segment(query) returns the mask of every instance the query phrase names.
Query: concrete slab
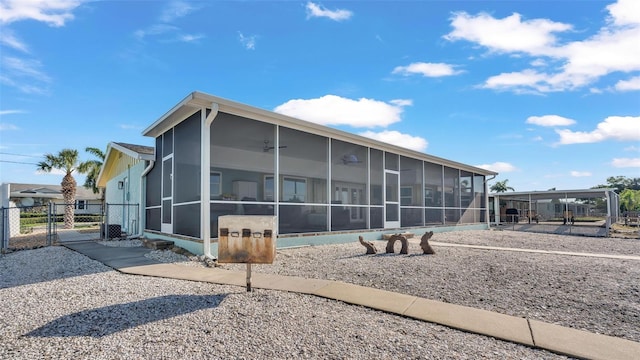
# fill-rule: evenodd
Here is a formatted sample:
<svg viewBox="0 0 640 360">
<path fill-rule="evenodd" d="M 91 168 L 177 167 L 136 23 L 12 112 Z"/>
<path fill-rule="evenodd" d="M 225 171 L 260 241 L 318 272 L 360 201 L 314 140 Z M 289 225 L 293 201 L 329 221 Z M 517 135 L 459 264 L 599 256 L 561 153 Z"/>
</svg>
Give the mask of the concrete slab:
<svg viewBox="0 0 640 360">
<path fill-rule="evenodd" d="M 387 312 L 399 314 L 403 314 L 406 310 L 416 299 L 416 297 L 408 295 L 382 290 L 355 285 L 336 281 L 332 281 L 327 285 L 316 290 L 311 294 L 323 297 L 342 301 L 348 303 L 364 306 Z"/>
<path fill-rule="evenodd" d="M 620 338 L 597 334 L 534 320 L 529 320 L 531 329 L 536 346 L 545 349 L 555 352 L 581 358 L 611 360 L 633 360 L 640 359 L 640 343 Z"/>
<path fill-rule="evenodd" d="M 262 274 L 252 274 L 252 285 L 256 288 L 295 292 L 307 294 L 314 294 L 315 291 L 330 284 L 332 281 L 316 279 L 310 279 L 298 277 L 286 276 L 278 276 Z"/>
<path fill-rule="evenodd" d="M 159 262 L 144 256 L 152 250 L 140 247 L 109 247 L 93 242 L 84 242 L 82 243 L 74 243 L 62 244 L 68 248 L 77 251 L 92 259 L 99 261 L 110 267 L 117 269 L 128 267 L 145 265 L 158 264 Z"/>
<path fill-rule="evenodd" d="M 470 332 L 491 336 L 496 338 L 531 346 L 534 345 L 526 319 L 474 308 L 431 300 L 422 298 L 417 298 L 402 315 L 451 327 Z"/>
<path fill-rule="evenodd" d="M 124 267 L 117 269 L 121 272 L 127 274 L 138 275 L 173 278 L 177 273 L 180 273 L 180 270 L 177 265 L 160 263 L 144 265 L 139 265 L 128 267 Z"/>
</svg>

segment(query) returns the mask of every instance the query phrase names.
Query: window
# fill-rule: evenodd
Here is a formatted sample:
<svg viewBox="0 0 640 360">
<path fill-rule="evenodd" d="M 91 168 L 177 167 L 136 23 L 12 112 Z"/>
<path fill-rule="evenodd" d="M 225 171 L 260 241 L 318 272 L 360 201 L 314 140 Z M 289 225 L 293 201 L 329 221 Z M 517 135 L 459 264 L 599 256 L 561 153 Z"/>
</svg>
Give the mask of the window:
<svg viewBox="0 0 640 360">
<path fill-rule="evenodd" d="M 83 210 L 86 208 L 86 200 L 77 200 L 76 203 L 76 209 Z"/>
<path fill-rule="evenodd" d="M 222 188 L 222 174 L 219 172 L 212 172 L 214 171 L 210 172 L 210 195 L 211 197 L 216 196 L 220 196 L 222 192 L 221 190 Z"/>
<path fill-rule="evenodd" d="M 413 188 L 409 186 L 404 186 L 406 187 L 401 187 L 400 191 L 400 195 L 401 205 L 405 206 L 410 205 L 412 205 L 413 197 Z"/>
<path fill-rule="evenodd" d="M 275 199 L 274 192 L 274 179 L 273 175 L 265 175 L 264 178 L 264 200 L 267 201 L 272 201 Z"/>
<path fill-rule="evenodd" d="M 283 192 L 282 197 L 283 201 L 298 202 L 306 202 L 306 179 L 299 178 L 283 177 L 282 192 Z"/>
</svg>

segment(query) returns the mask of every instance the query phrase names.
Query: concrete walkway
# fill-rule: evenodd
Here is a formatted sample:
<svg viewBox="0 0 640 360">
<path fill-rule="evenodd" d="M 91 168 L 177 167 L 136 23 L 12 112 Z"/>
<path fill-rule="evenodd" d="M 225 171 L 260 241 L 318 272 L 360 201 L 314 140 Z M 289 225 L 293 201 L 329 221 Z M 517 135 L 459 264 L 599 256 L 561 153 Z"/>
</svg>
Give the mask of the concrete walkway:
<svg viewBox="0 0 640 360">
<path fill-rule="evenodd" d="M 94 232 L 81 232 L 77 230 L 71 229 L 57 229 L 56 233 L 58 237 L 58 241 L 61 243 L 66 242 L 83 241 L 99 239 L 100 237 L 99 231 L 97 230 Z"/>
<path fill-rule="evenodd" d="M 540 250 L 530 249 L 514 248 L 500 247 L 476 245 L 457 244 L 429 241 L 429 244 L 438 246 L 451 247 L 460 247 L 478 249 L 486 250 L 509 251 L 522 252 L 546 254 L 564 255 L 575 256 L 592 257 L 625 260 L 636 260 L 640 261 L 640 256 L 628 255 L 603 254 L 591 253 L 584 253 L 560 251 Z M 415 243 L 419 243 L 418 239 Z"/>
<path fill-rule="evenodd" d="M 506 315 L 485 310 L 436 301 L 409 295 L 360 286 L 338 281 L 309 279 L 298 277 L 253 273 L 251 280 L 253 288 L 286 291 L 307 294 L 345 302 L 454 328 L 575 357 L 590 359 L 640 359 L 640 343 L 620 338 L 592 333 L 530 319 Z M 67 247 L 126 274 L 160 277 L 229 285 L 246 286 L 246 273 L 242 271 L 232 271 L 215 268 L 190 267 L 157 262 L 144 256 L 151 249 L 143 248 L 128 248 L 108 247 L 92 242 L 62 244 Z"/>
</svg>

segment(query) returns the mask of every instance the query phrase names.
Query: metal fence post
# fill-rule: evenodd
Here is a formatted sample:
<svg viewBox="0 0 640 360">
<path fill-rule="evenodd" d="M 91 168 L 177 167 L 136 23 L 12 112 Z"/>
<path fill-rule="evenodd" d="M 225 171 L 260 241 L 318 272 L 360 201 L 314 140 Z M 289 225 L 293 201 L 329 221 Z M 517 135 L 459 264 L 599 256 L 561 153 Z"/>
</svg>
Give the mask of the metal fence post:
<svg viewBox="0 0 640 360">
<path fill-rule="evenodd" d="M 51 201 L 50 201 L 47 206 L 47 245 L 50 246 L 52 245 L 52 228 L 53 230 L 52 221 L 52 214 L 51 216 L 52 209 L 52 205 Z"/>
<path fill-rule="evenodd" d="M 0 230 L 0 243 L 2 251 L 3 252 L 8 249 L 8 235 L 7 237 L 8 230 L 7 228 L 8 222 L 7 220 L 8 216 L 6 216 L 7 212 L 4 207 L 0 207 L 0 214 L 1 218 L 0 219 L 1 223 Z"/>
</svg>

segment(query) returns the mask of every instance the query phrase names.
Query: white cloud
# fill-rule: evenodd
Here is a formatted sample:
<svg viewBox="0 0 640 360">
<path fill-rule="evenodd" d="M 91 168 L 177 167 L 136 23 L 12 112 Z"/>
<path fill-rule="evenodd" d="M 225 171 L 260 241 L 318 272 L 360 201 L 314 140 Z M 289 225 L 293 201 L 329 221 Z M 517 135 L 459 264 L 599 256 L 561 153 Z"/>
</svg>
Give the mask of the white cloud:
<svg viewBox="0 0 640 360">
<path fill-rule="evenodd" d="M 429 63 L 419 62 L 417 63 L 412 63 L 406 66 L 398 66 L 391 72 L 394 74 L 400 74 L 406 76 L 416 74 L 420 74 L 426 77 L 438 77 L 456 75 L 462 73 L 462 71 L 456 70 L 453 65 L 441 63 Z"/>
<path fill-rule="evenodd" d="M 160 17 L 160 21 L 165 22 L 171 22 L 178 18 L 183 17 L 197 9 L 187 2 L 181 1 L 171 1 L 168 5 L 163 11 Z"/>
<path fill-rule="evenodd" d="M 30 53 L 27 45 L 17 38 L 11 30 L 7 28 L 3 28 L 0 34 L 0 44 L 7 46 L 25 53 Z"/>
<path fill-rule="evenodd" d="M 18 130 L 19 128 L 15 125 L 7 123 L 0 123 L 0 131 L 5 131 Z"/>
<path fill-rule="evenodd" d="M 322 97 L 314 99 L 298 99 L 290 100 L 274 109 L 275 112 L 309 121 L 323 125 L 349 125 L 355 127 L 385 127 L 393 123 L 400 121 L 404 106 L 412 104 L 410 100 L 394 100 L 389 103 L 372 99 L 362 98 L 355 100 L 341 97 L 334 95 L 326 95 Z"/>
<path fill-rule="evenodd" d="M 575 120 L 570 119 L 566 118 L 556 115 L 545 115 L 543 116 L 532 116 L 527 119 L 525 123 L 531 124 L 548 127 L 561 126 L 567 126 L 575 124 Z"/>
<path fill-rule="evenodd" d="M 523 20 L 518 13 L 502 19 L 497 19 L 486 13 L 481 13 L 475 16 L 464 13 L 455 13 L 451 20 L 453 31 L 444 37 L 451 41 L 464 40 L 479 44 L 494 53 L 525 55 L 537 57 L 535 62 L 530 65 L 538 70 L 528 69 L 495 75 L 488 78 L 482 87 L 500 90 L 511 90 L 518 93 L 535 92 L 540 93 L 571 90 L 588 86 L 596 82 L 602 77 L 615 72 L 629 73 L 640 70 L 640 47 L 636 44 L 640 36 L 640 6 L 638 0 L 621 0 L 607 7 L 609 14 L 606 25 L 599 29 L 596 34 L 581 40 L 562 43 L 555 38 L 556 33 L 573 31 L 573 26 L 544 19 Z M 621 87 L 636 85 L 622 82 Z"/>
<path fill-rule="evenodd" d="M 547 74 L 539 73 L 534 70 L 528 69 L 520 72 L 504 73 L 489 77 L 482 86 L 484 88 L 499 90 L 512 90 L 516 92 L 526 93 L 527 92 L 548 92 L 553 90 L 549 85 L 549 77 Z"/>
<path fill-rule="evenodd" d="M 134 35 L 137 39 L 142 41 L 149 37 L 157 37 L 158 42 L 182 42 L 189 43 L 196 42 L 206 36 L 202 34 L 187 34 L 183 33 L 180 27 L 170 24 L 177 19 L 185 16 L 198 9 L 191 4 L 183 1 L 177 0 L 169 2 L 163 10 L 158 19 L 158 23 L 152 25 L 146 28 L 135 31 Z"/>
<path fill-rule="evenodd" d="M 84 2 L 80 0 L 7 0 L 0 2 L 0 23 L 7 24 L 22 20 L 34 20 L 44 22 L 51 26 L 59 27 L 64 26 L 65 22 L 74 18 L 72 11 Z"/>
<path fill-rule="evenodd" d="M 636 167 L 640 168 L 640 158 L 614 158 L 612 161 L 611 165 L 614 167 L 619 168 L 627 168 L 631 167 L 635 168 Z"/>
<path fill-rule="evenodd" d="M 572 25 L 549 21 L 545 19 L 522 20 L 520 14 L 516 13 L 502 19 L 497 19 L 486 13 L 481 13 L 475 17 L 464 12 L 458 12 L 451 18 L 451 26 L 455 29 L 443 37 L 449 41 L 464 40 L 478 43 L 494 52 L 520 52 L 543 55 L 552 52 L 556 39 L 554 33 L 567 31 L 572 29 Z"/>
<path fill-rule="evenodd" d="M 392 100 L 389 102 L 400 107 L 407 106 L 411 106 L 413 105 L 413 101 L 410 99 L 394 99 L 396 100 Z"/>
<path fill-rule="evenodd" d="M 30 60 L 13 57 L 2 57 L 1 62 L 3 73 L 0 77 L 0 82 L 5 85 L 17 88 L 23 93 L 34 94 L 42 94 L 47 93 L 46 86 L 51 82 L 51 78 L 39 69 L 43 66 L 36 60 Z"/>
<path fill-rule="evenodd" d="M 571 171 L 570 174 L 573 177 L 589 177 L 593 175 L 589 172 Z"/>
<path fill-rule="evenodd" d="M 322 6 L 318 4 L 311 2 L 306 3 L 307 19 L 314 17 L 325 17 L 335 21 L 339 21 L 348 20 L 353 14 L 351 11 L 342 9 L 334 10 L 329 10 Z"/>
<path fill-rule="evenodd" d="M 178 38 L 179 41 L 184 42 L 195 42 L 205 37 L 204 35 L 200 34 L 183 34 L 185 35 L 180 35 Z"/>
<path fill-rule="evenodd" d="M 615 85 L 615 89 L 619 91 L 631 91 L 640 90 L 640 76 L 635 76 L 637 77 L 633 77 L 628 80 L 622 80 L 618 81 Z"/>
<path fill-rule="evenodd" d="M 245 36 L 240 32 L 238 32 L 239 36 L 239 40 L 243 46 L 244 47 L 249 50 L 253 50 L 255 49 L 256 41 L 256 36 L 254 35 L 249 36 Z"/>
<path fill-rule="evenodd" d="M 574 132 L 568 129 L 556 130 L 560 137 L 560 144 L 593 143 L 607 140 L 628 141 L 640 141 L 640 116 L 636 117 L 626 116 L 612 116 L 605 119 L 605 121 L 598 124 L 595 130 L 588 132 Z"/>
<path fill-rule="evenodd" d="M 59 169 L 55 168 L 51 168 L 53 169 L 49 172 L 42 171 L 38 170 L 33 174 L 37 175 L 41 175 L 39 176 L 46 175 L 60 176 L 64 176 L 66 175 L 66 171 Z M 75 169 L 72 173 L 73 175 L 77 175 L 77 171 Z"/>
<path fill-rule="evenodd" d="M 401 133 L 397 131 L 393 131 L 385 130 L 386 131 L 379 132 L 367 131 L 359 134 L 362 136 L 394 145 L 406 148 L 417 151 L 424 152 L 428 146 L 428 142 L 424 139 L 420 137 L 410 135 Z"/>
<path fill-rule="evenodd" d="M 640 4 L 635 0 L 619 0 L 618 2 L 611 4 L 606 7 L 610 14 L 610 18 L 608 20 L 613 23 L 620 26 L 629 25 L 635 25 L 640 24 Z"/>
<path fill-rule="evenodd" d="M 42 66 L 40 62 L 35 60 L 29 60 L 21 59 L 13 57 L 3 57 L 2 60 L 3 66 L 5 70 L 17 76 L 22 76 L 35 79 L 41 81 L 49 82 L 50 80 L 49 76 L 45 74 L 39 69 Z"/>
<path fill-rule="evenodd" d="M 151 26 L 146 29 L 142 30 L 138 30 L 134 32 L 134 36 L 140 40 L 142 40 L 149 36 L 156 36 L 161 35 L 179 30 L 176 26 L 164 24 L 157 24 Z"/>
<path fill-rule="evenodd" d="M 25 113 L 25 111 L 21 110 L 0 110 L 0 116 L 3 116 L 12 114 L 16 114 Z"/>
<path fill-rule="evenodd" d="M 624 151 L 631 152 L 640 152 L 640 147 L 632 145 L 633 146 L 626 147 L 625 146 Z"/>
<path fill-rule="evenodd" d="M 487 164 L 475 165 L 476 167 L 492 171 L 501 173 L 510 172 L 516 171 L 517 169 L 515 166 L 509 163 L 505 162 L 495 162 L 491 164 Z"/>
</svg>

